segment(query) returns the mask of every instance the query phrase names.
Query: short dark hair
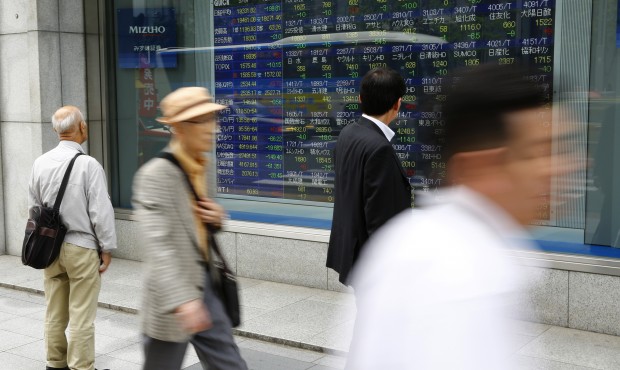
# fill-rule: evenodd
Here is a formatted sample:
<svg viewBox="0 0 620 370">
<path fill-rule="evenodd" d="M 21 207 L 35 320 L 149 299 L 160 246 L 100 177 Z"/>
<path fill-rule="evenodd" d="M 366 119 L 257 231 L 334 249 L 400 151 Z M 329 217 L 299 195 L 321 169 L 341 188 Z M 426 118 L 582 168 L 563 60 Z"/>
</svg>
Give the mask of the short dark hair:
<svg viewBox="0 0 620 370">
<path fill-rule="evenodd" d="M 445 124 L 444 149 L 445 160 L 449 159 L 454 153 L 490 149 L 505 145 L 509 137 L 508 128 L 504 121 L 504 116 L 509 113 L 543 106 L 547 101 L 544 91 L 541 87 L 527 78 L 530 74 L 528 70 L 520 66 L 502 66 L 495 64 L 487 64 L 458 71 L 449 78 L 445 89 L 447 93 L 446 100 L 442 105 L 442 114 Z"/>
<path fill-rule="evenodd" d="M 405 94 L 406 90 L 405 82 L 401 75 L 396 71 L 386 67 L 381 67 L 370 70 L 362 79 L 360 89 L 360 95 L 362 112 L 368 115 L 374 116 L 383 114 L 390 110 L 397 101 Z"/>
</svg>

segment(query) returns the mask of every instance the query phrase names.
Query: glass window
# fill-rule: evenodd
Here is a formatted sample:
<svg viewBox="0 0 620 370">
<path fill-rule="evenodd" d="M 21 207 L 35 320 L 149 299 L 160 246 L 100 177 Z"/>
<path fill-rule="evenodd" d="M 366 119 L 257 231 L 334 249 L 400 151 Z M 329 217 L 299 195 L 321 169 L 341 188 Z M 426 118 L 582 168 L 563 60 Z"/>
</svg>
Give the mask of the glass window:
<svg viewBox="0 0 620 370">
<path fill-rule="evenodd" d="M 554 51 L 553 30 L 555 7 L 553 2 L 526 2 L 517 6 L 516 2 L 480 1 L 409 0 L 401 1 L 284 1 L 215 1 L 213 7 L 214 47 L 192 51 L 213 53 L 216 98 L 230 107 L 223 115 L 220 135 L 216 150 L 218 194 L 237 218 L 260 220 L 274 211 L 283 215 L 283 222 L 301 225 L 312 213 L 326 215 L 324 225 L 328 228 L 333 200 L 333 150 L 339 131 L 346 125 L 357 121 L 361 115 L 358 99 L 360 78 L 371 68 L 386 65 L 397 70 L 406 78 L 407 90 L 399 117 L 392 123 L 396 136 L 394 146 L 415 191 L 429 191 L 440 185 L 445 169 L 441 145 L 434 138 L 442 129 L 442 117 L 435 107 L 442 95 L 441 86 L 450 69 L 495 61 L 504 65 L 522 62 L 539 67 L 532 78 L 547 85 L 551 102 Z M 541 208 L 541 223 L 551 226 L 550 199 Z"/>
<path fill-rule="evenodd" d="M 209 86 L 211 82 L 207 72 L 209 61 L 201 59 L 202 55 L 186 54 L 158 56 L 158 50 L 163 48 L 204 46 L 210 42 L 206 37 L 211 34 L 206 31 L 207 2 L 155 0 L 144 1 L 117 0 L 107 3 L 114 23 L 113 47 L 114 67 L 110 82 L 112 87 L 110 132 L 113 158 L 112 195 L 116 207 L 131 208 L 131 188 L 134 175 L 138 167 L 156 155 L 169 141 L 170 133 L 167 126 L 161 125 L 155 120 L 160 114 L 158 107 L 159 101 L 167 94 L 178 87 L 190 85 Z"/>
<path fill-rule="evenodd" d="M 562 125 L 573 125 L 574 136 L 569 149 L 555 144 L 554 151 L 572 150 L 579 161 L 588 161 L 594 165 L 568 179 L 553 179 L 541 203 L 535 234 L 545 249 L 571 253 L 609 253 L 609 248 L 589 245 L 613 246 L 620 242 L 613 199 L 616 171 L 612 171 L 615 150 L 613 124 L 615 111 L 617 0 L 568 2 L 549 0 L 507 1 L 489 0 L 371 0 L 315 1 L 285 0 L 141 1 L 117 0 L 107 3 L 114 20 L 111 119 L 114 204 L 120 207 L 130 208 L 132 179 L 136 169 L 163 148 L 169 139 L 168 128 L 157 123 L 158 103 L 167 93 L 181 86 L 207 86 L 218 102 L 229 106 L 221 115 L 217 147 L 211 155 L 211 191 L 232 215 L 232 219 L 329 229 L 331 222 L 333 198 L 333 148 L 341 129 L 361 116 L 358 98 L 360 78 L 372 67 L 388 66 L 397 70 L 406 78 L 407 90 L 399 117 L 390 125 L 397 134 L 393 144 L 416 192 L 432 191 L 441 183 L 445 170 L 441 144 L 434 139 L 444 126 L 436 102 L 443 98 L 441 86 L 450 70 L 492 61 L 508 65 L 523 63 L 532 67 L 531 78 L 546 87 L 550 104 L 541 111 L 541 125 L 551 131 Z"/>
</svg>

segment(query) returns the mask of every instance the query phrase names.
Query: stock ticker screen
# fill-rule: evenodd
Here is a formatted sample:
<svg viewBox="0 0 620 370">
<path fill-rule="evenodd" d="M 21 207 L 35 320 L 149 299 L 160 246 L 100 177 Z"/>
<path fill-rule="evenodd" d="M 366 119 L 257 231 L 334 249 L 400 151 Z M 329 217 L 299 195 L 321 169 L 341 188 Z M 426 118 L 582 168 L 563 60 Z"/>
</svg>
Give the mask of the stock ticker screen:
<svg viewBox="0 0 620 370">
<path fill-rule="evenodd" d="M 343 127 L 357 121 L 362 114 L 358 100 L 360 79 L 373 67 L 387 66 L 399 71 L 406 81 L 407 91 L 398 117 L 390 126 L 396 134 L 393 145 L 415 190 L 433 189 L 441 183 L 445 170 L 441 143 L 434 139 L 443 129 L 443 121 L 436 104 L 442 100 L 441 85 L 451 69 L 493 61 L 503 64 L 525 63 L 537 71 L 528 77 L 544 85 L 551 99 L 552 90 L 555 0 L 342 0 L 320 1 L 286 0 L 281 1 L 213 0 L 215 95 L 217 102 L 230 106 L 220 116 L 220 131 L 216 148 L 218 194 L 222 196 L 275 198 L 285 200 L 332 202 L 334 173 L 333 150 L 339 133 Z"/>
</svg>

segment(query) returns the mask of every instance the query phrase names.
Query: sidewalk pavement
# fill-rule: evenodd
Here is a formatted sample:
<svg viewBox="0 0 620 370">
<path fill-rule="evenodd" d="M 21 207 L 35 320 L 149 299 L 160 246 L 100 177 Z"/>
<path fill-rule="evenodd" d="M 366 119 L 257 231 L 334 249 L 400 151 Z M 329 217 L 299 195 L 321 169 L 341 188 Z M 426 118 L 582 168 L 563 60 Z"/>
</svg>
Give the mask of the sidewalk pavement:
<svg viewBox="0 0 620 370">
<path fill-rule="evenodd" d="M 43 334 L 45 305 L 44 298 L 39 294 L 0 287 L 0 370 L 43 370 L 45 366 L 45 354 Z M 125 370 L 142 370 L 143 358 L 141 339 L 137 315 L 99 307 L 96 320 L 95 347 L 96 356 L 95 364 L 98 369 Z M 237 336 L 235 340 L 240 348 L 242 355 L 251 370 L 341 370 L 344 366 L 344 358 L 312 351 L 304 350 Z M 193 347 L 189 346 L 182 366 L 186 370 L 203 370 Z"/>
<path fill-rule="evenodd" d="M 243 325 L 235 330 L 236 338 L 251 368 L 256 370 L 331 369 L 343 369 L 352 333 L 355 311 L 355 300 L 351 294 L 334 292 L 251 279 L 239 278 Z M 141 294 L 141 262 L 115 259 L 103 278 L 97 322 L 97 366 L 131 370 L 142 361 L 137 311 Z M 520 321 L 515 321 L 515 329 L 518 339 L 514 344 L 514 356 L 521 369 L 559 370 L 620 369 L 620 337 Z M 41 360 L 43 356 L 42 325 L 44 307 L 42 279 L 42 272 L 23 266 L 18 256 L 0 256 L 0 370 L 22 370 L 22 366 L 5 368 L 8 355 Z M 188 350 L 184 366 L 188 369 L 200 369 L 194 350 Z M 265 361 L 265 354 L 275 355 L 269 365 Z"/>
</svg>

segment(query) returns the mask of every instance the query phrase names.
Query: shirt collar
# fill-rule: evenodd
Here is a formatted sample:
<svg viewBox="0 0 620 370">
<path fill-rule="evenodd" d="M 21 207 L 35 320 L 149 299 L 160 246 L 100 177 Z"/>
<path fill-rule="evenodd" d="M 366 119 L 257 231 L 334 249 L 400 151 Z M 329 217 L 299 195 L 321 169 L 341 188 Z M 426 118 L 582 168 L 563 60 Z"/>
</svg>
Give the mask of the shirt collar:
<svg viewBox="0 0 620 370">
<path fill-rule="evenodd" d="M 373 117 L 369 116 L 365 114 L 362 114 L 362 117 L 367 119 L 371 121 L 380 128 L 380 129 L 384 134 L 389 142 L 390 142 L 395 135 L 394 131 L 389 128 L 386 124 L 379 120 Z"/>
<path fill-rule="evenodd" d="M 465 186 L 460 185 L 440 190 L 434 196 L 426 197 L 420 201 L 422 206 L 428 206 L 444 204 L 452 204 L 457 206 L 479 219 L 496 231 L 504 238 L 523 242 L 531 239 L 530 235 L 523 226 L 518 223 L 513 217 L 500 207 L 483 195 Z"/>
<path fill-rule="evenodd" d="M 74 141 L 68 140 L 61 140 L 58 145 L 58 147 L 73 149 L 78 151 L 82 153 L 84 153 L 84 151 L 80 144 Z"/>
</svg>

